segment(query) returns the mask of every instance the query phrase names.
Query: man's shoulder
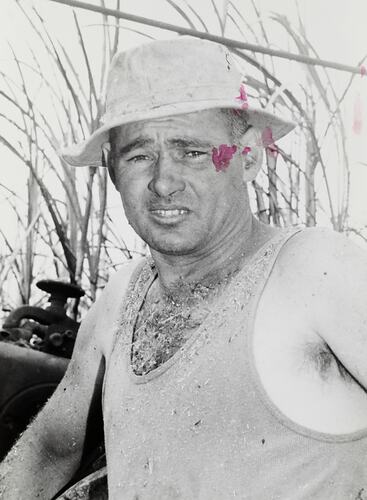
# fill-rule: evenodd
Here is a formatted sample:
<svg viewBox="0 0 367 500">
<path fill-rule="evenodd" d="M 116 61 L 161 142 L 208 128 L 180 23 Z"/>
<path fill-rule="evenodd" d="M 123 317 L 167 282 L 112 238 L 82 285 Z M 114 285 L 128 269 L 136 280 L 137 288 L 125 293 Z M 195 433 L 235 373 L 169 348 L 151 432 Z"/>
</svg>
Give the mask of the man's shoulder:
<svg viewBox="0 0 367 500">
<path fill-rule="evenodd" d="M 148 262 L 148 259 L 145 257 L 140 257 L 135 259 L 131 259 L 123 263 L 120 268 L 111 275 L 105 287 L 104 292 L 110 288 L 116 287 L 129 282 L 134 272 L 138 270 Z"/>
<path fill-rule="evenodd" d="M 322 290 L 326 292 L 347 287 L 352 281 L 356 282 L 360 280 L 366 281 L 367 275 L 367 252 L 344 234 L 325 227 L 304 228 L 287 241 L 278 258 L 275 272 L 281 284 L 285 282 L 290 291 L 301 293 L 301 289 L 307 292 L 318 295 Z"/>
<path fill-rule="evenodd" d="M 325 227 L 310 227 L 301 230 L 288 240 L 279 256 L 279 260 L 282 265 L 289 267 L 289 265 L 297 265 L 300 271 L 305 270 L 310 271 L 311 268 L 317 269 L 326 265 L 338 265 L 353 257 L 367 255 L 365 250 L 352 241 L 344 234 Z"/>
<path fill-rule="evenodd" d="M 88 336 L 93 337 L 104 355 L 109 352 L 113 341 L 112 334 L 114 330 L 114 326 L 119 317 L 130 282 L 135 271 L 138 271 L 148 259 L 142 258 L 128 261 L 121 265 L 120 269 L 111 275 L 101 294 L 92 306 L 82 323 L 82 327 L 89 331 Z"/>
<path fill-rule="evenodd" d="M 303 228 L 294 234 L 287 242 L 288 250 L 293 252 L 298 251 L 301 249 L 309 249 L 311 248 L 315 251 L 323 251 L 328 246 L 330 250 L 330 244 L 336 243 L 338 245 L 349 241 L 345 235 L 330 228 L 319 226 L 321 227 L 309 227 Z"/>
<path fill-rule="evenodd" d="M 99 303 L 100 302 L 115 300 L 120 301 L 125 294 L 128 288 L 130 282 L 134 274 L 140 270 L 148 261 L 146 257 L 142 257 L 137 259 L 133 259 L 125 262 L 121 265 L 120 269 L 113 273 L 110 277 L 99 299 Z"/>
<path fill-rule="evenodd" d="M 106 284 L 101 293 L 88 312 L 87 317 L 92 318 L 96 318 L 97 322 L 102 318 L 106 319 L 106 315 L 108 314 L 112 315 L 114 312 L 120 305 L 124 298 L 133 275 L 135 271 L 137 271 L 147 262 L 147 258 L 139 258 L 130 260 L 122 264 L 120 268 L 110 276 Z"/>
</svg>

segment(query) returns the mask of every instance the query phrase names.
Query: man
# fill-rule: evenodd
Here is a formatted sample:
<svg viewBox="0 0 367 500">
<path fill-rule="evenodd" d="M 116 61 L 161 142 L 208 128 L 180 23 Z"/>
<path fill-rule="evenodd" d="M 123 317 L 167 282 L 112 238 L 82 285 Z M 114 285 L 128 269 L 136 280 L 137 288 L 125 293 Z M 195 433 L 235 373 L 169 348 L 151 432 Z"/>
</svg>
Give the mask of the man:
<svg viewBox="0 0 367 500">
<path fill-rule="evenodd" d="M 261 164 L 264 130 L 275 140 L 289 131 L 293 125 L 251 106 L 240 82 L 240 76 L 226 48 L 215 44 L 184 37 L 170 41 L 154 42 L 117 56 L 112 64 L 107 92 L 107 110 L 103 126 L 81 145 L 68 150 L 63 157 L 73 165 L 99 165 L 102 158 L 121 197 L 129 223 L 148 244 L 152 258 L 127 265 L 114 276 L 82 324 L 70 365 L 56 392 L 2 464 L 2 499 L 50 499 L 65 485 L 78 467 L 84 445 L 88 419 L 94 401 L 102 399 L 107 465 L 109 498 L 114 500 L 153 499 L 318 499 L 367 499 L 367 313 L 365 305 L 367 282 L 367 254 L 339 235 L 327 230 L 280 230 L 259 223 L 250 212 L 246 184 L 256 176 Z"/>
</svg>

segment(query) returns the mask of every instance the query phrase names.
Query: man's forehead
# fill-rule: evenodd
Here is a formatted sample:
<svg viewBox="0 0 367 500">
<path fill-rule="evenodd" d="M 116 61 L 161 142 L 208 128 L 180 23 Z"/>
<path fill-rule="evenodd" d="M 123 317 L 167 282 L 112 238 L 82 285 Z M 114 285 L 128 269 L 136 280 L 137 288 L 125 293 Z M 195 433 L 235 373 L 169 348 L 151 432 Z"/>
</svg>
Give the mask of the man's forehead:
<svg viewBox="0 0 367 500">
<path fill-rule="evenodd" d="M 141 137 L 154 139 L 155 137 L 164 136 L 167 140 L 176 141 L 202 140 L 219 139 L 228 133 L 228 127 L 224 115 L 218 110 L 205 110 L 192 113 L 182 114 L 125 124 L 114 128 L 112 136 L 114 141 L 120 144 L 135 140 Z"/>
</svg>

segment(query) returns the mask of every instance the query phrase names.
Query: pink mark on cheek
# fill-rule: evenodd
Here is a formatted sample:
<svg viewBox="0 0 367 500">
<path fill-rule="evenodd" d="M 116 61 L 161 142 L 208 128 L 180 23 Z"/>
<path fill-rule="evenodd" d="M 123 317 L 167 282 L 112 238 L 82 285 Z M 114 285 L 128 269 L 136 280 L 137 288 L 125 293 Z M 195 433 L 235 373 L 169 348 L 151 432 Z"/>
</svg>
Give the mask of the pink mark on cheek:
<svg viewBox="0 0 367 500">
<path fill-rule="evenodd" d="M 212 152 L 212 160 L 214 165 L 217 172 L 221 171 L 225 171 L 225 169 L 229 167 L 230 161 L 232 160 L 233 156 L 237 150 L 237 146 L 235 145 L 229 146 L 225 144 L 221 144 L 218 149 L 215 147 L 213 147 Z"/>
<path fill-rule="evenodd" d="M 362 132 L 363 126 L 363 104 L 360 95 L 358 94 L 355 101 L 354 105 L 354 109 L 353 128 L 352 126 L 353 132 L 357 135 L 358 135 Z"/>
<path fill-rule="evenodd" d="M 246 155 L 250 152 L 251 152 L 251 147 L 247 146 L 245 147 L 244 148 L 241 154 Z"/>
<path fill-rule="evenodd" d="M 362 65 L 360 67 L 360 72 L 361 76 L 365 76 L 367 74 L 367 70 L 366 66 Z"/>
<path fill-rule="evenodd" d="M 263 130 L 262 135 L 262 142 L 264 146 L 267 150 L 272 156 L 276 157 L 278 153 L 278 147 L 275 145 L 274 140 L 272 133 L 271 127 L 267 127 Z"/>
<path fill-rule="evenodd" d="M 244 84 L 241 84 L 240 87 L 239 92 L 240 92 L 239 96 L 236 96 L 236 100 L 238 100 L 242 102 L 241 108 L 244 109 L 248 109 L 249 105 L 248 104 L 248 98 Z"/>
</svg>

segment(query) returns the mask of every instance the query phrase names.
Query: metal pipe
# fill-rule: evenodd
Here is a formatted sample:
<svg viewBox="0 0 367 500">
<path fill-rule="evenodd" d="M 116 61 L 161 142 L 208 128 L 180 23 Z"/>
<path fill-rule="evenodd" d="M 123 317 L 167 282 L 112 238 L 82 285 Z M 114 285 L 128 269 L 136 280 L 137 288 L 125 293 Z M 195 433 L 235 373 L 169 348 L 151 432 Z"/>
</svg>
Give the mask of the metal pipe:
<svg viewBox="0 0 367 500">
<path fill-rule="evenodd" d="M 59 322 L 65 318 L 65 312 L 61 313 L 55 310 L 51 311 L 42 309 L 43 308 L 32 306 L 26 305 L 18 308 L 11 312 L 6 319 L 3 325 L 4 329 L 19 327 L 22 319 L 31 319 L 45 325 L 48 325 L 54 322 Z"/>
<path fill-rule="evenodd" d="M 342 71 L 364 75 L 365 71 L 365 67 L 357 67 L 326 60 L 313 58 L 312 57 L 269 48 L 216 35 L 155 20 L 127 13 L 121 11 L 87 3 L 76 0 L 52 0 L 50 1 L 70 6 L 88 10 L 117 18 L 151 26 L 185 35 L 189 35 L 223 44 L 228 47 L 247 50 L 285 59 L 292 60 L 311 65 L 327 67 Z"/>
</svg>

